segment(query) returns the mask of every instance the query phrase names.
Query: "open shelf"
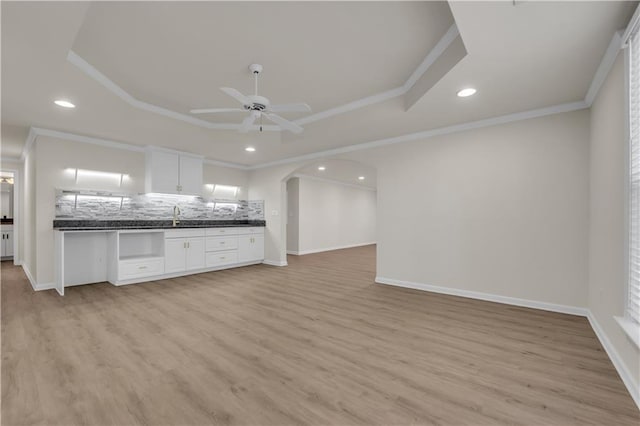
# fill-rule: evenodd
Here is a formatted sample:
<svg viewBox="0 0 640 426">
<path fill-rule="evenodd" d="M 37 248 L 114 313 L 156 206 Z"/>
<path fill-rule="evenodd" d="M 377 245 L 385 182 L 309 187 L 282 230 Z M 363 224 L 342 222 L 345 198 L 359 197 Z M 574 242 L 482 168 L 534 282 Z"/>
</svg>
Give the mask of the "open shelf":
<svg viewBox="0 0 640 426">
<path fill-rule="evenodd" d="M 164 233 L 149 231 L 151 232 L 121 233 L 119 236 L 119 260 L 143 259 L 164 257 Z"/>
</svg>

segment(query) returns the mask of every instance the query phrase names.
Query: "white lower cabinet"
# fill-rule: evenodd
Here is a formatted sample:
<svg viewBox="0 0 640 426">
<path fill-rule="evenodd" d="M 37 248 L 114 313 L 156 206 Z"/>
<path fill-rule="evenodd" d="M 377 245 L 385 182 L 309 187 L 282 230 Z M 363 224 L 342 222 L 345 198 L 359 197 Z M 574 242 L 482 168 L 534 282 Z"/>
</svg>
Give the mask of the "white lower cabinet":
<svg viewBox="0 0 640 426">
<path fill-rule="evenodd" d="M 238 254 L 237 250 L 229 250 L 227 251 L 219 251 L 206 253 L 206 267 L 216 267 L 228 265 L 238 263 Z"/>
<path fill-rule="evenodd" d="M 205 268 L 205 242 L 204 237 L 191 237 L 189 238 L 165 238 L 165 273 L 172 273 Z"/>
<path fill-rule="evenodd" d="M 203 236 L 198 238 L 191 238 L 187 240 L 186 259 L 186 270 L 189 271 L 190 270 L 201 269 L 205 267 L 205 240 Z"/>
<path fill-rule="evenodd" d="M 264 258 L 264 235 L 254 234 L 248 234 L 238 236 L 238 261 L 239 263 L 263 260 Z"/>
<path fill-rule="evenodd" d="M 9 231 L 1 231 L 2 239 L 0 245 L 0 257 L 4 257 L 13 256 L 13 230 Z"/>
<path fill-rule="evenodd" d="M 164 258 L 151 258 L 140 260 L 136 259 L 128 260 L 121 260 L 119 263 L 119 280 L 126 280 L 159 275 L 164 273 Z"/>
</svg>

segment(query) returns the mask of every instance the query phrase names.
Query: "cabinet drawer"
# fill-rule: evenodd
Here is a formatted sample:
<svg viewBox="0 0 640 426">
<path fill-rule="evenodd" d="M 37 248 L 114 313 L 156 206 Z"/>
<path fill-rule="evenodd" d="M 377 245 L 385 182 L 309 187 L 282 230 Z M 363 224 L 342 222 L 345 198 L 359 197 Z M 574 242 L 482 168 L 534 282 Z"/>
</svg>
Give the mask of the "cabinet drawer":
<svg viewBox="0 0 640 426">
<path fill-rule="evenodd" d="M 182 238 L 201 237 L 205 237 L 205 229 L 172 229 L 165 231 L 165 238 Z"/>
<path fill-rule="evenodd" d="M 238 245 L 238 236 L 232 236 L 231 237 L 225 236 L 219 236 L 217 237 L 207 237 L 206 242 L 206 251 L 209 252 L 214 251 L 229 250 L 236 249 Z"/>
<path fill-rule="evenodd" d="M 157 257 L 152 259 L 128 260 L 119 262 L 119 272 L 118 277 L 120 280 L 144 277 L 164 274 L 164 258 Z"/>
<path fill-rule="evenodd" d="M 206 253 L 206 267 L 211 267 L 220 266 L 237 263 L 237 251 L 233 250 L 229 251 L 222 251 Z"/>
<path fill-rule="evenodd" d="M 264 235 L 264 227 L 244 227 L 242 228 L 238 228 L 239 230 L 238 234 L 243 235 L 251 234 L 254 235 Z"/>
<path fill-rule="evenodd" d="M 207 237 L 212 236 L 218 236 L 237 235 L 238 233 L 238 228 L 230 227 L 226 227 L 228 228 L 207 228 L 206 231 L 206 235 Z"/>
</svg>

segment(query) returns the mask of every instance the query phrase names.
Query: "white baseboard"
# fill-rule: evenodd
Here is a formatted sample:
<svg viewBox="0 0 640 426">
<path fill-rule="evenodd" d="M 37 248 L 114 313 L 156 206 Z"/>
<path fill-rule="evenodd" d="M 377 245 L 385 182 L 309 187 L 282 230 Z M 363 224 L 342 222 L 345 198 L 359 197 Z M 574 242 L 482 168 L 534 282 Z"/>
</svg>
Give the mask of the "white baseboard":
<svg viewBox="0 0 640 426">
<path fill-rule="evenodd" d="M 589 312 L 587 308 L 564 305 L 511 297 L 492 294 L 431 285 L 427 284 L 405 281 L 381 277 L 376 277 L 375 282 L 377 283 L 414 289 L 463 297 L 493 302 L 538 309 L 555 312 L 587 317 Z"/>
<path fill-rule="evenodd" d="M 19 265 L 21 266 L 31 285 L 33 290 L 35 291 L 39 291 L 53 289 L 55 288 L 55 283 L 52 282 L 48 283 L 37 283 L 34 279 L 30 271 L 26 265 L 24 264 Z"/>
<path fill-rule="evenodd" d="M 23 270 L 29 281 L 34 291 L 38 290 L 37 289 L 37 285 L 30 272 L 30 271 L 27 266 L 23 264 L 24 265 L 21 265 Z"/>
<path fill-rule="evenodd" d="M 40 283 L 36 284 L 36 286 L 35 290 L 38 291 L 46 290 L 55 289 L 55 283 L 51 282 L 47 283 Z"/>
<path fill-rule="evenodd" d="M 371 245 L 375 245 L 377 242 L 368 242 L 364 243 L 361 243 L 348 245 L 331 247 L 327 248 L 316 249 L 297 251 L 287 251 L 287 254 L 298 255 L 303 255 L 323 252 L 337 250 L 352 248 L 366 246 Z"/>
<path fill-rule="evenodd" d="M 288 266 L 288 263 L 285 261 L 280 261 L 266 260 L 266 259 L 261 263 L 272 266 L 277 266 L 281 267 L 282 266 Z"/>
<path fill-rule="evenodd" d="M 591 311 L 589 311 L 587 317 L 591 326 L 617 371 L 630 394 L 639 409 L 640 409 L 640 384 L 636 382 L 630 373 L 622 359 Z"/>
<path fill-rule="evenodd" d="M 636 382 L 602 328 L 597 321 L 590 310 L 586 308 L 535 301 L 492 294 L 431 285 L 420 283 L 398 280 L 381 277 L 376 277 L 374 282 L 382 284 L 414 289 L 469 298 L 494 302 L 531 308 L 586 317 L 614 366 L 635 403 L 640 410 L 640 384 Z"/>
</svg>

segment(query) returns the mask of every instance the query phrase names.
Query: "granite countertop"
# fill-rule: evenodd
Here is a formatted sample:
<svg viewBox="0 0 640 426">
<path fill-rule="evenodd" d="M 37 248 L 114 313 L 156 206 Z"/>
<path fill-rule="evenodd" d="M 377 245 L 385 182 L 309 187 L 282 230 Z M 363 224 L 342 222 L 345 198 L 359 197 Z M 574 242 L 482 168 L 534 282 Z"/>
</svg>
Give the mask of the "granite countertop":
<svg viewBox="0 0 640 426">
<path fill-rule="evenodd" d="M 60 219 L 53 221 L 53 229 L 61 231 L 74 231 L 117 230 L 142 229 L 174 229 L 197 228 L 228 227 L 262 227 L 266 226 L 266 221 L 262 220 L 180 220 L 180 223 L 175 227 L 172 226 L 172 220 L 74 220 Z"/>
</svg>

